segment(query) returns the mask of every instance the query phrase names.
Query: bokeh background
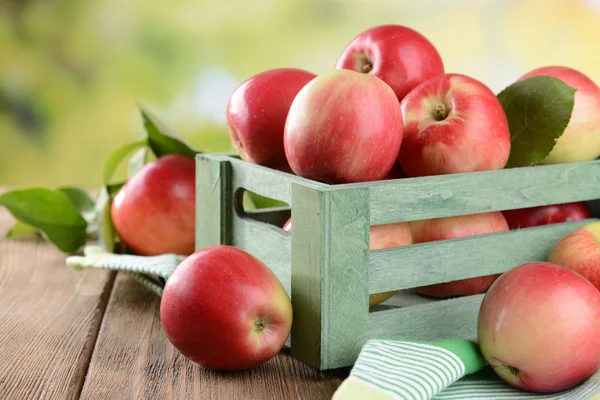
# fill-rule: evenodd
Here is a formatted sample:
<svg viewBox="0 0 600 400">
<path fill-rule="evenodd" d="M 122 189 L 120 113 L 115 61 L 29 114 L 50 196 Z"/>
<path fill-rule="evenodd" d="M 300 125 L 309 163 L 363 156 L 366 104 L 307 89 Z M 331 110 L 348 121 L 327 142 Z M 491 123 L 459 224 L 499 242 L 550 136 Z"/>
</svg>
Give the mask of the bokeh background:
<svg viewBox="0 0 600 400">
<path fill-rule="evenodd" d="M 225 124 L 225 108 L 229 95 L 243 80 L 266 69 L 292 66 L 320 73 L 332 68 L 347 43 L 362 31 L 376 25 L 391 23 L 406 25 L 418 30 L 432 41 L 443 57 L 447 72 L 459 72 L 481 80 L 497 93 L 527 71 L 543 65 L 556 64 L 577 68 L 600 84 L 600 0 L 423 0 L 417 1 L 382 0 L 0 0 L 0 185 L 18 187 L 76 185 L 92 189 L 101 185 L 103 164 L 111 150 L 144 135 L 136 104 L 144 104 L 175 132 L 191 144 L 204 151 L 226 151 L 232 149 Z"/>
</svg>

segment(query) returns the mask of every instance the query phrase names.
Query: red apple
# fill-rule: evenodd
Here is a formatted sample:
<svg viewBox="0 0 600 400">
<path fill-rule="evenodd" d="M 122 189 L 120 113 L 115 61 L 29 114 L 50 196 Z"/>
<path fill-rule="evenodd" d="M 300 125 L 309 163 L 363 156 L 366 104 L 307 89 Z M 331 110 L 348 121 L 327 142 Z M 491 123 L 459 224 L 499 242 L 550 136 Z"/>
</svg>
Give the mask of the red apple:
<svg viewBox="0 0 600 400">
<path fill-rule="evenodd" d="M 556 392 L 572 387 L 590 377 L 600 366 L 600 292 L 589 282 L 578 274 L 564 267 L 544 262 L 535 262 L 521 265 L 503 274 L 487 292 L 481 305 L 478 320 L 478 333 L 479 343 L 483 356 L 500 377 L 513 386 L 532 392 Z"/>
<path fill-rule="evenodd" d="M 234 247 L 222 245 L 203 248 L 184 260 L 167 280 L 160 306 L 160 317 L 163 328 L 172 345 L 187 358 L 206 367 L 222 370 L 238 370 L 253 367 L 269 360 L 279 352 L 289 335 L 292 322 L 292 306 L 288 295 L 279 280 L 265 264 L 245 251 Z"/>
<path fill-rule="evenodd" d="M 503 213 L 511 229 L 524 228 L 564 222 L 581 220 L 591 218 L 591 212 L 586 202 L 576 202 L 572 203 L 568 203 L 510 210 L 504 211 Z"/>
<path fill-rule="evenodd" d="M 510 135 L 506 116 L 500 102 L 492 91 L 482 83 L 472 78 L 458 74 L 444 74 L 433 78 L 421 84 L 414 89 L 402 100 L 401 105 L 405 128 L 399 159 L 402 168 L 409 177 L 458 173 L 500 169 L 504 168 L 510 154 Z"/>
<path fill-rule="evenodd" d="M 169 253 L 188 255 L 194 251 L 195 241 L 195 163 L 193 159 L 185 156 L 172 154 L 163 156 L 149 163 L 135 173 L 119 191 L 113 201 L 111 208 L 112 220 L 117 233 L 126 246 L 139 255 L 155 255 Z"/>
<path fill-rule="evenodd" d="M 578 273 L 590 281 L 594 286 L 600 290 L 600 222 L 595 222 L 586 225 L 566 235 L 556 243 L 549 254 L 548 261 L 568 268 Z"/>
<path fill-rule="evenodd" d="M 403 127 L 401 114 L 397 99 L 390 87 L 377 77 L 346 70 L 333 70 L 314 79 L 301 89 L 292 104 L 285 124 L 284 143 L 286 156 L 293 172 L 303 177 L 328 183 L 345 183 L 380 180 L 389 173 L 396 160 L 402 140 Z"/>
<path fill-rule="evenodd" d="M 380 249 L 408 245 L 412 244 L 413 242 L 410 226 L 407 222 L 399 222 L 401 223 L 396 223 L 376 225 L 370 226 L 370 250 Z M 379 304 L 387 300 L 397 293 L 397 291 L 393 291 L 389 292 L 379 293 L 370 295 L 369 300 L 369 305 L 372 306 Z M 283 230 L 287 232 L 291 232 L 292 226 L 292 220 L 290 217 L 283 226 Z"/>
<path fill-rule="evenodd" d="M 300 69 L 290 68 L 280 68 L 266 71 L 258 74 L 243 82 L 234 92 L 230 98 L 227 107 L 226 118 L 230 136 L 236 149 L 243 160 L 277 169 L 289 171 L 289 167 L 285 155 L 283 141 L 283 134 L 285 122 L 291 103 L 301 88 L 317 75 Z"/>
<path fill-rule="evenodd" d="M 536 76 L 549 76 L 559 79 L 568 85 L 576 89 L 574 106 L 570 120 L 564 132 L 549 155 L 543 160 L 541 164 L 549 164 L 588 161 L 594 160 L 600 156 L 600 108 L 600 87 L 584 74 L 574 69 L 561 66 L 546 66 L 534 70 L 522 76 L 520 80 Z"/>
<path fill-rule="evenodd" d="M 391 87 L 399 100 L 403 99 L 412 89 L 422 82 L 445 72 L 442 60 L 438 52 L 431 42 L 420 33 L 407 27 L 398 25 L 384 25 L 371 28 L 358 35 L 344 50 L 335 67 L 339 69 L 348 69 L 377 76 Z"/>
<path fill-rule="evenodd" d="M 486 213 L 427 220 L 415 221 L 410 223 L 414 243 L 421 243 L 442 240 L 446 240 L 464 237 L 508 231 L 509 227 L 501 212 Z M 499 274 L 465 279 L 414 288 L 413 291 L 419 294 L 432 297 L 450 297 L 479 294 L 486 291 L 498 277 Z"/>
</svg>

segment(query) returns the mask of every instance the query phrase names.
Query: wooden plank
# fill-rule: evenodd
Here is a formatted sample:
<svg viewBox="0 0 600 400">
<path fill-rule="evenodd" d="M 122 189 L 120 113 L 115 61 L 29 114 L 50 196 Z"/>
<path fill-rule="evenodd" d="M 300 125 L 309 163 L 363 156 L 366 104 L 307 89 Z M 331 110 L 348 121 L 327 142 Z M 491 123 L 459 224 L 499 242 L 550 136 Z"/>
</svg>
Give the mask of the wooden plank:
<svg viewBox="0 0 600 400">
<path fill-rule="evenodd" d="M 292 299 L 294 310 L 294 323 L 292 329 L 292 354 L 317 368 L 333 368 L 350 365 L 354 362 L 366 337 L 368 309 L 367 271 L 369 223 L 367 190 L 338 190 L 322 191 L 295 183 L 292 187 L 292 203 L 294 219 L 294 227 L 292 233 Z"/>
<path fill-rule="evenodd" d="M 498 233 L 391 248 L 372 251 L 369 260 L 369 294 L 403 289 L 473 277 L 500 273 L 526 262 L 535 261 L 545 261 L 551 249 L 560 238 L 579 227 L 596 220 L 595 219 L 569 222 Z"/>
<path fill-rule="evenodd" d="M 588 162 L 550 165 L 461 174 L 456 174 L 343 185 L 339 187 L 368 187 L 370 191 L 371 223 L 378 224 L 435 218 L 537 206 L 556 203 L 591 200 L 600 198 L 600 160 Z"/>
<path fill-rule="evenodd" d="M 265 263 L 275 274 L 282 283 L 288 294 L 291 294 L 291 237 L 280 228 L 272 225 L 245 218 L 240 217 L 236 215 L 233 219 L 232 229 L 234 233 L 232 237 L 232 245 L 240 248 L 250 253 Z"/>
<path fill-rule="evenodd" d="M 199 249 L 210 246 L 230 243 L 231 217 L 233 210 L 233 199 L 231 193 L 230 164 L 226 161 L 222 160 L 220 156 L 199 154 L 196 158 L 196 220 L 195 249 Z"/>
<path fill-rule="evenodd" d="M 103 271 L 89 271 L 77 272 L 69 270 L 65 265 L 65 256 L 49 244 L 40 240 L 17 241 L 1 240 L 0 248 L 0 399 L 32 399 L 37 398 L 60 399 L 78 399 L 86 375 L 92 352 L 114 279 L 114 273 Z M 4 235 L 12 221 L 5 210 L 0 207 L 0 234 Z"/>
<path fill-rule="evenodd" d="M 433 300 L 428 303 L 370 313 L 369 318 L 369 338 L 382 337 L 399 340 L 403 339 L 418 340 L 435 340 L 455 338 L 473 339 L 477 337 L 477 319 L 479 308 L 484 296 L 484 294 L 444 300 Z"/>
<path fill-rule="evenodd" d="M 159 298 L 123 274 L 119 274 L 98 339 L 82 395 L 82 399 L 113 399 L 117 398 L 164 399 L 186 399 L 277 400 L 289 398 L 304 399 L 329 399 L 348 373 L 347 369 L 323 372 L 313 369 L 290 356 L 289 351 L 285 350 L 268 362 L 255 368 L 238 372 L 218 372 L 196 365 L 179 354 L 168 341 L 161 326 L 159 316 Z"/>
<path fill-rule="evenodd" d="M 281 201 L 287 204 L 291 204 L 291 187 L 292 183 L 303 183 L 308 184 L 314 187 L 318 187 L 324 189 L 332 186 L 323 183 L 302 178 L 292 174 L 249 163 L 238 159 L 230 157 L 226 159 L 231 163 L 233 171 L 233 189 L 243 188 L 263 196 Z"/>
</svg>

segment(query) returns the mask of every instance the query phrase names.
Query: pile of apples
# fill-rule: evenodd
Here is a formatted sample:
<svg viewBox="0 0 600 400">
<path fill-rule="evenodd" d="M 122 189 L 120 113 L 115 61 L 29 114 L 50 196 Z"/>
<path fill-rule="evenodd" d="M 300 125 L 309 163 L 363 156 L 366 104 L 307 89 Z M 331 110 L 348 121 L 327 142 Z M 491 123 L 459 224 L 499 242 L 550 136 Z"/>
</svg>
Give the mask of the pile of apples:
<svg viewBox="0 0 600 400">
<path fill-rule="evenodd" d="M 364 182 L 503 169 L 511 152 L 511 137 L 506 114 L 496 95 L 484 83 L 462 74 L 445 73 L 442 58 L 431 42 L 418 32 L 400 25 L 383 25 L 362 32 L 345 48 L 333 70 L 320 75 L 294 68 L 280 68 L 259 73 L 242 83 L 231 96 L 227 108 L 227 122 L 232 142 L 243 160 L 330 184 Z M 181 353 L 204 366 L 221 369 L 240 369 L 255 366 L 273 357 L 286 342 L 292 323 L 292 304 L 282 285 L 266 265 L 248 253 L 230 246 L 213 246 L 193 253 L 193 163 L 162 157 L 138 171 L 114 201 L 112 212 L 115 228 L 127 245 L 141 254 L 172 252 L 191 254 L 168 279 L 161 304 L 161 320 L 167 336 Z M 478 334 L 482 353 L 498 375 L 514 386 L 533 391 L 547 392 L 565 389 L 583 381 L 600 367 L 600 223 L 591 223 L 564 237 L 549 254 L 548 261 L 517 266 L 506 273 L 414 288 L 419 295 L 442 298 L 486 293 L 479 315 Z M 586 203 L 572 203 L 552 206 L 371 226 L 370 249 L 376 249 L 499 232 L 592 217 Z M 563 66 L 537 68 L 518 79 L 551 75 L 576 89 L 574 108 L 568 126 L 543 164 L 589 161 L 600 157 L 600 88 L 581 72 Z M 158 189 L 151 182 L 172 179 L 172 189 L 162 190 L 160 204 L 143 206 L 155 216 L 155 223 L 140 227 L 134 204 Z M 396 292 L 371 295 L 370 305 L 380 304 Z M 291 218 L 282 229 L 292 231 Z"/>
</svg>

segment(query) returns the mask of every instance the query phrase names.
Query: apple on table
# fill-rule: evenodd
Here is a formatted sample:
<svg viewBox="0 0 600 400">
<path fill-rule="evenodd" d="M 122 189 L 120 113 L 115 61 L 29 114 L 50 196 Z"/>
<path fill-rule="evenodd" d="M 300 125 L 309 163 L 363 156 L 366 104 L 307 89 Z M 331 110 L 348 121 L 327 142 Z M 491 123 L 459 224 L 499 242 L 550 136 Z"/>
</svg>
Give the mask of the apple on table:
<svg viewBox="0 0 600 400">
<path fill-rule="evenodd" d="M 147 256 L 171 253 L 186 255 L 193 253 L 195 244 L 195 198 L 196 194 L 195 175 L 195 162 L 191 157 L 175 154 L 169 154 L 158 158 L 138 170 L 124 185 L 115 196 L 111 206 L 111 216 L 116 231 L 125 245 L 137 254 Z"/>
<path fill-rule="evenodd" d="M 290 333 L 292 321 L 292 306 L 289 296 L 276 276 L 263 262 L 241 249 L 225 245 L 207 247 L 192 254 L 179 264 L 166 282 L 160 306 L 160 317 L 163 328 L 170 342 L 187 358 L 206 367 L 222 370 L 241 370 L 261 364 L 275 356 L 282 348 Z"/>
<path fill-rule="evenodd" d="M 489 288 L 481 305 L 478 318 L 478 340 L 483 356 L 500 377 L 513 386 L 532 392 L 557 392 L 574 386 L 588 378 L 600 368 L 600 291 L 582 276 L 564 267 L 546 262 L 534 262 L 521 265 L 506 272 Z"/>
</svg>

